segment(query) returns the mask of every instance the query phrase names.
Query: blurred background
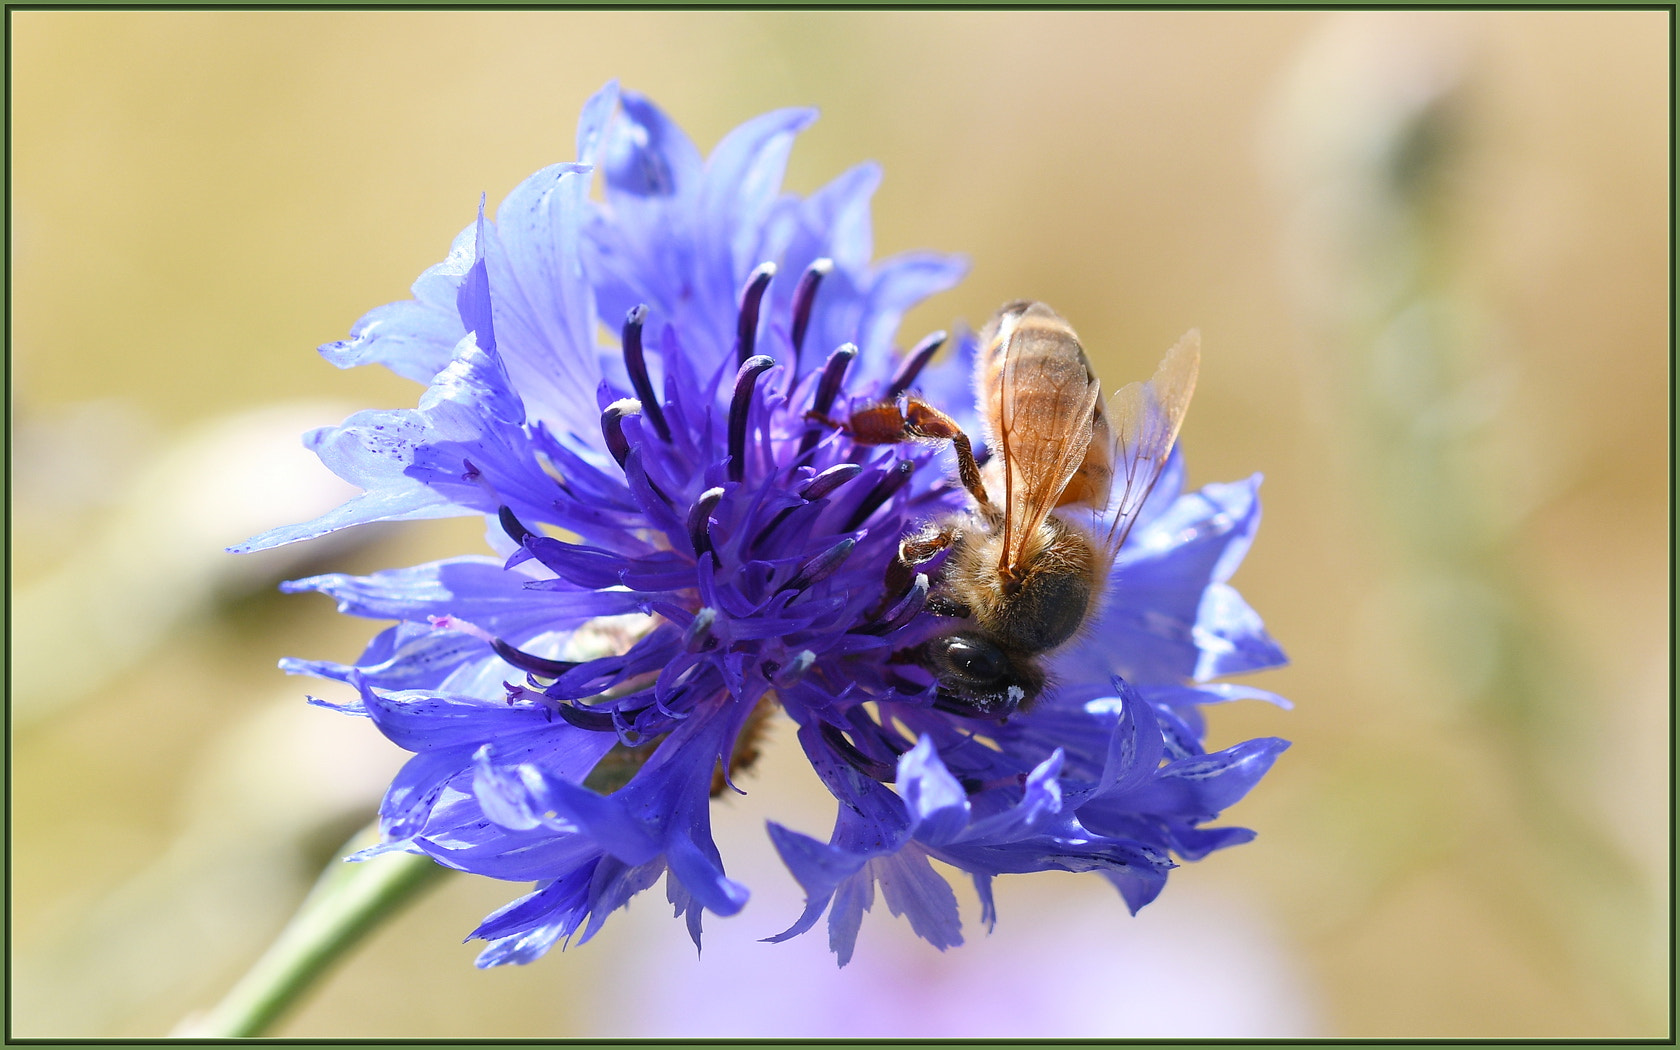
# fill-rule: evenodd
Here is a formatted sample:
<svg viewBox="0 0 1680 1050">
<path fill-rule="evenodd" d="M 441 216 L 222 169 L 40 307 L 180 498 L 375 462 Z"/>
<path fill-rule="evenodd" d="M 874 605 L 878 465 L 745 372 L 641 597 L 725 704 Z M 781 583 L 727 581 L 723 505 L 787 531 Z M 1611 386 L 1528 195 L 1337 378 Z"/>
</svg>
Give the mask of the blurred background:
<svg viewBox="0 0 1680 1050">
<path fill-rule="evenodd" d="M 705 149 L 741 120 L 785 104 L 823 109 L 793 153 L 788 188 L 807 193 L 862 159 L 882 162 L 876 253 L 925 247 L 968 254 L 972 276 L 912 314 L 903 342 L 1025 296 L 1046 299 L 1074 322 L 1111 386 L 1144 374 L 1185 328 L 1203 330 L 1204 374 L 1184 434 L 1193 485 L 1265 472 L 1266 525 L 1235 581 L 1295 661 L 1253 682 L 1293 698 L 1294 711 L 1241 703 L 1211 711 L 1212 745 L 1277 734 L 1296 744 L 1228 820 L 1259 829 L 1258 841 L 1178 870 L 1161 899 L 1134 919 L 1095 875 L 1002 879 L 993 935 L 964 897 L 969 944 L 941 955 L 876 906 L 851 967 L 836 972 L 820 934 L 767 946 L 802 905 L 762 832 L 767 817 L 824 836 L 833 810 L 784 732 L 743 798 L 720 805 L 718 837 L 731 873 L 756 893 L 741 916 L 710 922 L 699 959 L 658 892 L 642 896 L 595 940 L 524 967 L 477 973 L 461 936 L 523 887 L 453 877 L 359 947 L 275 1033 L 295 1037 L 883 1036 L 1662 1037 L 1670 1021 L 1669 13 L 1626 10 L 1430 12 L 11 12 L 11 1034 L 18 1037 L 155 1037 L 216 1000 L 273 936 L 335 847 L 366 820 L 402 754 L 365 724 L 304 705 L 331 685 L 280 675 L 280 655 L 349 660 L 380 625 L 338 616 L 324 597 L 277 595 L 278 580 L 325 570 L 362 572 L 483 549 L 476 520 L 372 528 L 240 559 L 220 549 L 273 524 L 308 518 L 347 495 L 297 438 L 360 407 L 412 406 L 419 389 L 378 369 L 337 372 L 313 353 L 371 307 L 399 298 L 474 214 L 542 165 L 569 159 L 580 104 L 610 77 L 657 98 Z"/>
</svg>

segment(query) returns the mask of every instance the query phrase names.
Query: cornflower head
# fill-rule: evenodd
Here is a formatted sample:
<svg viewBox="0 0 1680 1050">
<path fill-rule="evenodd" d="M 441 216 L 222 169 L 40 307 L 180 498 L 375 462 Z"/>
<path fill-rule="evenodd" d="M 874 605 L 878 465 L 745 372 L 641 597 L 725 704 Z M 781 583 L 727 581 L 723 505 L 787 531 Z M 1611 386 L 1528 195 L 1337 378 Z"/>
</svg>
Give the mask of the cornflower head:
<svg viewBox="0 0 1680 1050">
<path fill-rule="evenodd" d="M 916 252 L 873 263 L 868 203 L 880 172 L 860 165 L 805 199 L 779 192 L 786 157 L 811 110 L 772 111 L 733 130 L 707 157 L 649 100 L 610 84 L 585 104 L 576 140 L 580 162 L 545 167 L 467 228 L 403 301 L 375 309 L 321 353 L 339 367 L 377 363 L 426 386 L 414 410 L 364 411 L 304 438 L 330 469 L 365 492 L 313 522 L 270 530 L 234 550 L 256 550 L 367 522 L 483 514 L 494 556 L 468 556 L 360 577 L 329 573 L 282 586 L 326 593 L 348 614 L 393 621 L 352 665 L 287 658 L 284 670 L 349 683 L 358 698 L 333 709 L 366 718 L 411 756 L 380 805 L 381 851 L 420 852 L 452 868 L 536 886 L 480 924 L 480 966 L 529 962 L 563 939 L 592 937 L 612 911 L 660 879 L 698 946 L 703 912 L 735 915 L 748 891 L 727 875 L 710 830 L 709 804 L 755 760 L 767 720 L 785 712 L 810 763 L 839 804 L 827 841 L 770 823 L 770 838 L 806 894 L 807 908 L 775 942 L 809 930 L 827 912 L 830 945 L 844 965 L 875 890 L 939 949 L 962 942 L 955 895 L 931 859 L 969 873 L 990 927 L 994 875 L 1052 869 L 1100 872 L 1134 911 L 1156 897 L 1174 863 L 1253 838 L 1246 828 L 1204 826 L 1257 782 L 1287 742 L 1265 738 L 1206 754 L 1199 706 L 1241 697 L 1279 698 L 1209 678 L 1282 663 L 1282 653 L 1227 581 L 1259 524 L 1258 478 L 1186 492 L 1176 452 L 1117 556 L 1100 614 L 1049 666 L 1056 688 L 1028 712 L 985 720 L 936 704 L 934 680 L 912 654 L 947 627 L 925 607 L 937 566 L 886 585 L 904 535 L 964 508 L 966 496 L 931 442 L 863 446 L 828 420 L 914 389 L 972 430 L 973 336 L 960 336 L 949 361 L 933 361 L 942 332 L 900 354 L 893 342 L 905 310 L 961 278 L 959 258 Z"/>
</svg>

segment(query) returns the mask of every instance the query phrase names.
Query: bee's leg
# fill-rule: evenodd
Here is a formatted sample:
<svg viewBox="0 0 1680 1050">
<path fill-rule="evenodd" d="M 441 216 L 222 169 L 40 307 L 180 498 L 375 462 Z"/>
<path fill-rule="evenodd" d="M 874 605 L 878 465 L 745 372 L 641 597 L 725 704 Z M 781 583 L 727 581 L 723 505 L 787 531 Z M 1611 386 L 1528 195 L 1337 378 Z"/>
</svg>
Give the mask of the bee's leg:
<svg viewBox="0 0 1680 1050">
<path fill-rule="evenodd" d="M 956 451 L 959 479 L 983 514 L 991 514 L 993 509 L 982 480 L 980 470 L 975 460 L 970 440 L 954 420 L 934 407 L 913 397 L 908 397 L 903 415 L 905 429 L 911 436 L 950 440 Z"/>
<path fill-rule="evenodd" d="M 893 564 L 907 566 L 907 573 L 913 573 L 913 566 L 925 563 L 961 539 L 961 532 L 953 525 L 946 525 L 935 530 L 926 531 L 901 542 L 898 555 Z M 923 609 L 934 615 L 947 617 L 966 618 L 972 614 L 968 605 L 944 594 L 937 593 L 929 595 Z M 893 570 L 889 566 L 889 576 Z"/>
<path fill-rule="evenodd" d="M 912 566 L 924 564 L 954 544 L 960 537 L 960 532 L 955 525 L 947 525 L 928 529 L 908 537 L 900 542 L 896 562 Z"/>
<path fill-rule="evenodd" d="M 888 402 L 856 410 L 843 422 L 827 421 L 849 434 L 856 444 L 867 445 L 894 444 L 912 440 L 919 436 L 909 429 L 905 416 L 896 403 Z"/>
<path fill-rule="evenodd" d="M 882 601 L 875 615 L 899 601 L 910 589 L 914 583 L 918 568 L 951 546 L 961 536 L 959 531 L 953 524 L 940 527 L 931 527 L 907 537 L 900 542 L 896 556 L 889 564 L 884 577 Z M 927 607 L 932 608 L 943 599 L 931 597 Z"/>
<path fill-rule="evenodd" d="M 993 507 L 984 486 L 969 437 L 952 418 L 930 405 L 912 396 L 906 396 L 903 409 L 893 402 L 870 406 L 854 412 L 844 424 L 823 420 L 848 432 L 855 443 L 867 445 L 889 444 L 928 439 L 952 441 L 957 457 L 959 479 L 974 500 L 982 514 L 992 515 Z"/>
</svg>

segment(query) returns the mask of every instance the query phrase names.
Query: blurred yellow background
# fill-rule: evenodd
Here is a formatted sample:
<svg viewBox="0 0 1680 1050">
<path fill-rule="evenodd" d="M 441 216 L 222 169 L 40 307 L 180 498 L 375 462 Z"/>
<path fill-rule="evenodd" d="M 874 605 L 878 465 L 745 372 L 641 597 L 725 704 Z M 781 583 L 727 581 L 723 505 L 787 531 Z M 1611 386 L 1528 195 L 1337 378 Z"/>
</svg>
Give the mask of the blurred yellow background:
<svg viewBox="0 0 1680 1050">
<path fill-rule="evenodd" d="M 335 371 L 312 352 L 441 258 L 485 191 L 492 205 L 540 165 L 569 159 L 580 103 L 611 77 L 658 100 L 706 150 L 742 119 L 788 104 L 823 110 L 794 151 L 788 186 L 805 193 L 866 158 L 886 168 L 875 208 L 878 255 L 922 247 L 968 254 L 972 276 L 912 314 L 903 343 L 1021 296 L 1046 299 L 1075 324 L 1111 386 L 1142 375 L 1185 328 L 1202 328 L 1205 363 L 1184 436 L 1193 485 L 1265 471 L 1266 523 L 1236 582 L 1295 661 L 1253 681 L 1294 699 L 1292 713 L 1246 703 L 1211 710 L 1212 744 L 1277 734 L 1296 744 L 1228 820 L 1260 830 L 1258 841 L 1175 871 L 1165 895 L 1134 919 L 1094 875 L 1002 879 L 997 932 L 987 937 L 965 897 L 968 944 L 941 955 L 876 906 L 851 967 L 835 972 L 821 935 L 760 945 L 799 914 L 800 893 L 763 838 L 766 817 L 824 836 L 833 813 L 788 736 L 718 823 L 726 863 L 756 894 L 740 917 L 710 920 L 699 960 L 656 890 L 610 920 L 600 938 L 525 967 L 478 973 L 459 938 L 521 887 L 453 878 L 359 948 L 276 1033 L 293 1037 L 892 1036 L 1660 1037 L 1670 990 L 1669 14 L 1662 11 L 1311 12 L 15 12 L 12 18 L 12 1035 L 20 1037 L 152 1037 L 215 1001 L 272 936 L 333 848 L 368 817 L 400 753 L 365 724 L 304 706 L 328 684 L 279 675 L 281 654 L 349 660 L 379 625 L 338 617 L 322 598 L 275 594 L 277 580 L 316 571 L 365 571 L 481 549 L 480 522 L 379 527 L 241 561 L 220 548 L 272 524 L 305 519 L 345 495 L 296 438 L 359 407 L 412 406 L 419 389 L 380 370 Z"/>
</svg>

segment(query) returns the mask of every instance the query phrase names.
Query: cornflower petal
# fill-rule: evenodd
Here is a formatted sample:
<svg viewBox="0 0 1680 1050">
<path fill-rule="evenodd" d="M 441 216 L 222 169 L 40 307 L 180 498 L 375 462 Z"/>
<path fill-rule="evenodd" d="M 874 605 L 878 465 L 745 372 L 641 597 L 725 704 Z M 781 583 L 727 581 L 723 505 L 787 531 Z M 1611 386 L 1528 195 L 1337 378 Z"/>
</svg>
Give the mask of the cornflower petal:
<svg viewBox="0 0 1680 1050">
<path fill-rule="evenodd" d="M 942 951 L 962 943 L 957 903 L 949 883 L 934 871 L 928 859 L 929 853 L 917 845 L 910 845 L 899 851 L 873 859 L 870 867 L 892 914 L 907 917 L 915 933 Z"/>
<path fill-rule="evenodd" d="M 411 288 L 416 298 L 381 306 L 367 313 L 352 326 L 350 339 L 321 345 L 318 352 L 336 367 L 347 368 L 370 364 L 384 365 L 400 376 L 425 385 L 448 364 L 452 349 L 466 333 L 459 316 L 458 290 L 477 255 L 477 224 L 467 226 L 455 239 L 445 260 L 425 270 Z"/>
<path fill-rule="evenodd" d="M 1281 648 L 1266 634 L 1257 615 L 1224 584 L 1251 543 L 1259 517 L 1258 474 L 1242 483 L 1211 485 L 1176 498 L 1145 524 L 1134 528 L 1110 575 L 1110 592 L 1126 598 L 1107 603 L 1090 630 L 1109 643 L 1103 647 L 1087 646 L 1070 651 L 1059 666 L 1067 676 L 1099 686 L 1115 673 L 1136 684 L 1170 683 L 1278 666 L 1287 660 Z"/>
<path fill-rule="evenodd" d="M 594 343 L 595 305 L 583 268 L 581 241 L 591 169 L 584 164 L 552 165 L 521 183 L 497 209 L 497 220 L 487 237 L 486 253 L 497 329 L 507 353 L 508 370 L 533 408 L 533 415 L 566 432 L 588 433 L 596 414 L 592 393 L 599 380 L 600 366 Z"/>
<path fill-rule="evenodd" d="M 899 758 L 897 788 L 911 814 L 915 835 L 931 845 L 942 845 L 955 839 L 968 825 L 971 811 L 966 792 L 945 767 L 929 737 L 923 736 L 914 749 Z"/>
<path fill-rule="evenodd" d="M 1181 817 L 1193 822 L 1213 818 L 1242 798 L 1271 766 L 1278 755 L 1289 746 L 1288 742 L 1275 738 L 1263 738 L 1244 742 L 1219 752 L 1185 758 L 1166 764 L 1144 784 L 1116 796 L 1138 810 Z"/>
</svg>

